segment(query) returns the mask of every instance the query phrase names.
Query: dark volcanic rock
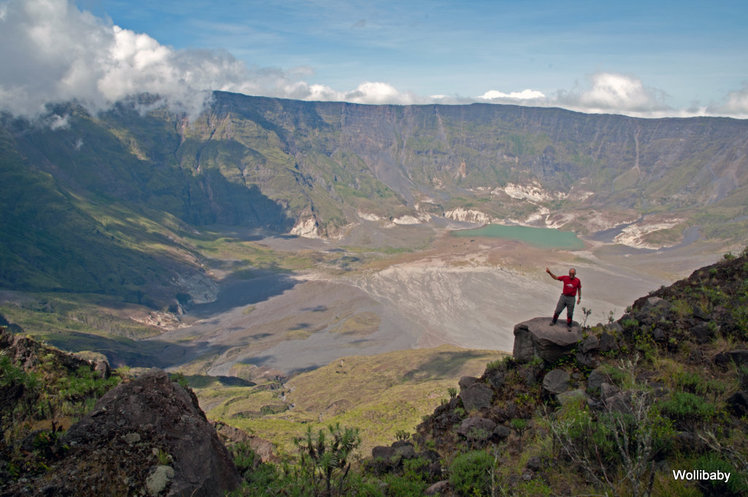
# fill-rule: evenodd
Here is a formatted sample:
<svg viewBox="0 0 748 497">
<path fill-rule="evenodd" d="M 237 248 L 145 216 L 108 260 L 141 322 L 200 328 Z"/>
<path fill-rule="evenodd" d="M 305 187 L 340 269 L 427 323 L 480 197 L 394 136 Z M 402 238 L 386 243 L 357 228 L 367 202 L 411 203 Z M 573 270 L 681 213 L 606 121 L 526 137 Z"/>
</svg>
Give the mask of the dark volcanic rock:
<svg viewBox="0 0 748 497">
<path fill-rule="evenodd" d="M 109 392 L 100 399 L 92 412 L 70 428 L 62 439 L 70 448 L 69 454 L 45 478 L 60 494 L 83 495 L 128 495 L 153 493 L 158 486 L 157 481 L 161 477 L 162 495 L 177 496 L 221 496 L 238 485 L 240 478 L 228 452 L 201 410 L 194 394 L 171 381 L 163 371 L 148 373 Z"/>
<path fill-rule="evenodd" d="M 391 459 L 395 456 L 395 449 L 390 446 L 375 446 L 372 450 L 372 457 L 376 459 L 381 459 L 389 461 Z"/>
<path fill-rule="evenodd" d="M 748 364 L 748 350 L 733 350 L 731 351 L 721 352 L 715 356 L 714 360 L 717 365 L 722 366 L 726 366 L 733 362 L 739 369 L 743 366 Z"/>
<path fill-rule="evenodd" d="M 578 364 L 587 368 L 594 368 L 598 365 L 599 361 L 598 361 L 594 352 L 587 353 L 577 352 L 575 357 Z"/>
<path fill-rule="evenodd" d="M 599 341 L 599 351 L 605 353 L 617 349 L 617 345 L 615 337 L 607 332 L 603 332 L 600 336 Z"/>
<path fill-rule="evenodd" d="M 600 344 L 599 338 L 593 335 L 590 335 L 582 341 L 580 348 L 581 352 L 585 354 L 595 351 L 599 350 Z"/>
<path fill-rule="evenodd" d="M 493 436 L 494 429 L 497 427 L 496 423 L 488 419 L 478 416 L 474 416 L 465 419 L 457 429 L 457 433 L 471 440 L 486 440 Z"/>
<path fill-rule="evenodd" d="M 726 400 L 728 410 L 729 410 L 737 416 L 745 416 L 748 412 L 748 391 L 744 391 L 737 392 L 731 396 Z"/>
<path fill-rule="evenodd" d="M 32 370 L 41 364 L 42 358 L 48 356 L 47 362 L 56 364 L 70 372 L 76 371 L 79 367 L 87 367 L 93 370 L 109 369 L 108 363 L 101 361 L 101 365 L 93 363 L 56 349 L 45 346 L 33 339 L 22 335 L 14 334 L 4 327 L 0 331 L 0 348 L 7 357 L 13 362 L 25 370 Z"/>
<path fill-rule="evenodd" d="M 613 383 L 608 374 L 602 369 L 597 368 L 591 371 L 587 379 L 587 387 L 586 389 L 587 393 L 594 395 L 601 395 L 601 388 L 603 383 Z"/>
<path fill-rule="evenodd" d="M 570 374 L 565 371 L 560 369 L 554 369 L 545 375 L 542 384 L 543 391 L 548 394 L 556 395 L 566 391 L 569 389 Z"/>
<path fill-rule="evenodd" d="M 435 483 L 429 487 L 423 493 L 428 496 L 433 495 L 440 495 L 444 494 L 446 495 L 450 488 L 449 480 L 443 480 Z"/>
<path fill-rule="evenodd" d="M 514 331 L 515 339 L 514 343 L 513 356 L 517 361 L 526 362 L 537 356 L 548 362 L 553 362 L 566 354 L 570 353 L 581 339 L 581 329 L 578 323 L 574 322 L 570 332 L 561 321 L 554 326 L 549 326 L 550 318 L 538 317 L 515 325 Z"/>
<path fill-rule="evenodd" d="M 511 435 L 512 431 L 509 427 L 502 425 L 497 425 L 493 433 L 494 437 L 499 440 L 504 440 Z"/>
<path fill-rule="evenodd" d="M 700 344 L 704 344 L 709 342 L 714 339 L 714 330 L 706 323 L 699 323 L 691 328 L 691 334 L 693 338 L 696 342 Z"/>
<path fill-rule="evenodd" d="M 475 377 L 469 376 L 462 376 L 458 382 L 458 386 L 459 386 L 461 391 L 466 389 L 468 388 L 479 381 L 479 379 Z"/>
<path fill-rule="evenodd" d="M 488 384 L 478 382 L 473 384 L 461 391 L 460 395 L 464 407 L 466 411 L 480 410 L 492 406 L 493 390 Z"/>
<path fill-rule="evenodd" d="M 414 445 L 410 441 L 404 440 L 400 440 L 393 443 L 392 446 L 395 456 L 404 459 L 412 459 L 417 457 Z"/>
<path fill-rule="evenodd" d="M 242 430 L 225 424 L 219 421 L 217 422 L 210 422 L 215 429 L 220 439 L 225 446 L 230 447 L 235 444 L 243 443 L 249 446 L 259 458 L 257 465 L 261 462 L 270 462 L 277 463 L 281 460 L 275 453 L 275 446 L 269 441 L 257 436 L 251 435 Z"/>
<path fill-rule="evenodd" d="M 505 382 L 505 373 L 497 369 L 493 369 L 485 373 L 485 378 L 491 385 L 494 389 L 499 390 L 504 386 Z"/>
</svg>

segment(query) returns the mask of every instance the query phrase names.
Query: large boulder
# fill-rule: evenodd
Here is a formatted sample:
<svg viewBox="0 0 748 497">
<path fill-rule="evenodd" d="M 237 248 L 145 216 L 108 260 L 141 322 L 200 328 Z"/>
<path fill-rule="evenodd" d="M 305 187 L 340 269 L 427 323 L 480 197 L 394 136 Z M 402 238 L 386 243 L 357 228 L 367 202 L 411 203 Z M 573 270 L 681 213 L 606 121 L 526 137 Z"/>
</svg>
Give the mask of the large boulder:
<svg viewBox="0 0 748 497">
<path fill-rule="evenodd" d="M 566 325 L 560 321 L 554 326 L 550 325 L 551 317 L 538 317 L 515 325 L 514 332 L 515 338 L 513 352 L 513 357 L 520 362 L 528 362 L 537 356 L 549 363 L 554 362 L 573 350 L 582 337 L 581 328 L 577 322 L 573 322 L 571 330 L 567 329 Z"/>
<path fill-rule="evenodd" d="M 227 450 L 221 443 L 213 427 L 200 409 L 194 393 L 171 381 L 164 371 L 154 371 L 145 374 L 108 392 L 96 404 L 93 411 L 71 427 L 61 440 L 70 448 L 65 458 L 44 477 L 44 488 L 53 488 L 56 495 L 152 495 L 208 497 L 224 495 L 239 484 L 240 477 Z"/>
<path fill-rule="evenodd" d="M 494 394 L 493 389 L 485 383 L 479 382 L 475 382 L 460 391 L 460 396 L 464 409 L 469 412 L 480 410 L 491 407 Z"/>
<path fill-rule="evenodd" d="M 495 422 L 489 419 L 478 416 L 474 416 L 464 419 L 457 429 L 457 433 L 470 440 L 483 441 L 487 440 L 493 436 L 493 432 L 497 426 Z"/>
<path fill-rule="evenodd" d="M 570 384 L 570 377 L 569 373 L 561 369 L 554 369 L 546 374 L 543 379 L 542 386 L 543 392 L 547 395 L 555 395 L 560 394 L 569 390 Z"/>
</svg>

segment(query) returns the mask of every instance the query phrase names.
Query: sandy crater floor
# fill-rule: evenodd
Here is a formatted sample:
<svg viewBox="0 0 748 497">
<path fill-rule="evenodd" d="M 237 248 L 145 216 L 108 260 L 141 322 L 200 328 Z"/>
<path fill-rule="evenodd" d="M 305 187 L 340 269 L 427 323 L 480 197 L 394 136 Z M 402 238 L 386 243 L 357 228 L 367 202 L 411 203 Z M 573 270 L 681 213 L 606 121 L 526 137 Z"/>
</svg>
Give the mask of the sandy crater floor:
<svg viewBox="0 0 748 497">
<path fill-rule="evenodd" d="M 253 376 L 290 373 L 316 368 L 343 356 L 362 355 L 447 344 L 470 348 L 512 351 L 514 324 L 534 317 L 551 315 L 562 285 L 543 272 L 548 265 L 555 274 L 564 274 L 574 265 L 583 283 L 583 298 L 575 313 L 575 320 L 584 320 L 583 307 L 592 310 L 587 323 L 606 322 L 611 314 L 616 320 L 635 299 L 716 260 L 716 256 L 691 250 L 633 252 L 622 247 L 591 243 L 586 250 L 572 252 L 533 248 L 518 242 L 494 239 L 460 239 L 441 234 L 426 249 L 402 254 L 340 275 L 321 270 L 290 276 L 264 275 L 250 281 L 225 283 L 218 301 L 194 310 L 191 325 L 162 334 L 158 339 L 173 344 L 192 343 L 191 352 L 175 362 L 176 366 L 215 375 Z M 307 240 L 268 239 L 268 245 L 280 250 L 293 251 L 295 242 L 309 249 Z M 332 245 L 315 240 L 315 249 L 330 250 Z"/>
</svg>

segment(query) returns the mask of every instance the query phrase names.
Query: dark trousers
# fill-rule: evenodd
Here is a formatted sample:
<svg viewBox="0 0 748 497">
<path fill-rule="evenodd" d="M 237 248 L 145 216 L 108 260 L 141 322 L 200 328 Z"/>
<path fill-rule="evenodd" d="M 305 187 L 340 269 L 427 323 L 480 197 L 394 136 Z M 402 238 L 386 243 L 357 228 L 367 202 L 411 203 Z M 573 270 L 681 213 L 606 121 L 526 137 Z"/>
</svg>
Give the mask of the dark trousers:
<svg viewBox="0 0 748 497">
<path fill-rule="evenodd" d="M 571 324 L 575 305 L 576 296 L 568 296 L 562 294 L 559 299 L 554 313 L 553 320 L 555 323 L 565 306 L 567 310 L 567 324 Z"/>
</svg>

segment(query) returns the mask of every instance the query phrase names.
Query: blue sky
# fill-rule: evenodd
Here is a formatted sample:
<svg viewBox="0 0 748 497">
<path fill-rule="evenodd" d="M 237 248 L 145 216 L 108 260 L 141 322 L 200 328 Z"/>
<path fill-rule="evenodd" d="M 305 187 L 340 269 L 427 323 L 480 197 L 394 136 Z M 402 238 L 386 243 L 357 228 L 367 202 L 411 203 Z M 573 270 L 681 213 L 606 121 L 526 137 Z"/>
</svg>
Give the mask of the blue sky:
<svg viewBox="0 0 748 497">
<path fill-rule="evenodd" d="M 15 36 L 23 36 L 18 26 L 34 27 L 59 16 L 50 31 L 72 29 L 65 41 L 81 57 L 102 62 L 100 69 L 84 76 L 74 60 L 65 68 L 54 58 L 56 77 L 69 78 L 70 72 L 100 94 L 91 98 L 101 105 L 141 86 L 147 90 L 169 92 L 168 77 L 199 90 L 216 89 L 312 100 L 345 100 L 364 103 L 457 103 L 477 101 L 565 107 L 586 112 L 612 112 L 647 117 L 653 116 L 725 115 L 748 118 L 748 2 L 740 1 L 515 1 L 349 1 L 293 0 L 287 1 L 121 0 L 0 0 L 0 22 L 16 26 Z M 0 81 L 0 96 L 33 91 Z M 102 49 L 99 54 L 75 45 L 75 32 L 83 44 L 95 40 Z M 47 49 L 32 36 L 29 51 Z M 22 52 L 10 61 L 23 71 Z"/>
</svg>

